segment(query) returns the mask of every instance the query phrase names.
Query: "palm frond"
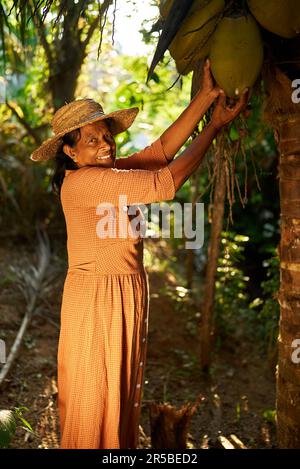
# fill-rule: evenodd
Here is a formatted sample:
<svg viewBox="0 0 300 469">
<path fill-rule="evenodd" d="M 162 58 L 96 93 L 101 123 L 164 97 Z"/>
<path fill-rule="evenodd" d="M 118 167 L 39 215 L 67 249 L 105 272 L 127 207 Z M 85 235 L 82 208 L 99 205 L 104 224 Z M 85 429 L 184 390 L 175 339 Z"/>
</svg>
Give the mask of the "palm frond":
<svg viewBox="0 0 300 469">
<path fill-rule="evenodd" d="M 152 75 L 155 68 L 158 63 L 162 58 L 169 45 L 175 36 L 182 22 L 188 13 L 193 3 L 193 0 L 175 0 L 168 15 L 163 25 L 162 30 L 154 55 L 152 62 L 149 69 L 146 82 L 148 82 Z"/>
</svg>

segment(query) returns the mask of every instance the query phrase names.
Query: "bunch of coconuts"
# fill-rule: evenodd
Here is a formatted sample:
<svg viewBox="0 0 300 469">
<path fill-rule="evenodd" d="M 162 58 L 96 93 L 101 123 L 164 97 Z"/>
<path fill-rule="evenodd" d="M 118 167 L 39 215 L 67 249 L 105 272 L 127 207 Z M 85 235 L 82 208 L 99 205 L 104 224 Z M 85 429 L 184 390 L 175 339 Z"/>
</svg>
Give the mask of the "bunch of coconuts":
<svg viewBox="0 0 300 469">
<path fill-rule="evenodd" d="M 212 73 L 217 83 L 225 92 L 228 97 L 238 97 L 246 87 L 252 87 L 259 75 L 263 60 L 263 46 L 258 23 L 267 30 L 284 38 L 292 38 L 300 34 L 300 0 L 246 0 L 251 13 L 247 12 L 232 13 L 229 17 L 225 9 L 225 0 L 194 0 L 193 4 L 171 43 L 169 47 L 170 54 L 174 58 L 178 72 L 184 75 L 193 70 L 197 61 L 209 57 Z M 160 0 L 160 14 L 165 19 L 170 11 L 174 0 Z"/>
</svg>

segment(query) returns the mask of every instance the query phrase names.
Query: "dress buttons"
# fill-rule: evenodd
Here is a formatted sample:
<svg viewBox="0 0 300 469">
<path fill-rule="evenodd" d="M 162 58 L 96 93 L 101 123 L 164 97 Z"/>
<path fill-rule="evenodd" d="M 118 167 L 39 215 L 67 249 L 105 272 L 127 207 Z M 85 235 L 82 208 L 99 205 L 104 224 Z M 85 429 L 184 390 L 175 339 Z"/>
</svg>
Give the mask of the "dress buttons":
<svg viewBox="0 0 300 469">
<path fill-rule="evenodd" d="M 138 407 L 139 404 L 136 402 L 135 404 L 134 402 L 134 407 Z"/>
<path fill-rule="evenodd" d="M 144 338 L 143 337 L 142 342 L 145 342 L 146 340 L 146 338 Z"/>
<path fill-rule="evenodd" d="M 139 364 L 140 368 L 143 364 L 143 362 L 140 362 Z"/>
</svg>

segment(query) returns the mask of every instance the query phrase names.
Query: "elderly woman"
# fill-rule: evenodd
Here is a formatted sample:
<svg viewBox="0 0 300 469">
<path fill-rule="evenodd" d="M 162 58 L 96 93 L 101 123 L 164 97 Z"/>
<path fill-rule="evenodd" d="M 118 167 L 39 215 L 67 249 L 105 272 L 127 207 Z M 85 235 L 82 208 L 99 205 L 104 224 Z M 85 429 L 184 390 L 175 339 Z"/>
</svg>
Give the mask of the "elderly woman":
<svg viewBox="0 0 300 469">
<path fill-rule="evenodd" d="M 60 196 L 66 223 L 67 235 L 68 269 L 64 284 L 61 309 L 61 324 L 58 348 L 58 405 L 60 417 L 61 448 L 122 449 L 137 448 L 141 400 L 147 347 L 149 296 L 148 277 L 143 264 L 143 236 L 104 236 L 100 216 L 105 210 L 109 212 L 109 222 L 125 218 L 130 225 L 129 206 L 173 199 L 177 191 L 198 166 L 219 130 L 246 108 L 247 91 L 232 109 L 226 106 L 226 97 L 218 87 L 213 86 L 208 62 L 204 68 L 202 89 L 174 123 L 154 143 L 126 158 L 116 158 L 115 135 L 127 129 L 133 122 L 139 109 L 133 108 L 105 114 L 100 104 L 90 99 L 78 99 L 60 108 L 53 117 L 52 126 L 55 135 L 43 143 L 31 156 L 31 160 L 38 161 L 56 158 L 56 168 L 53 178 L 53 187 Z M 217 97 L 217 102 L 210 122 L 185 150 L 177 158 L 172 160 Z M 141 210 L 136 206 L 141 221 Z"/>
</svg>

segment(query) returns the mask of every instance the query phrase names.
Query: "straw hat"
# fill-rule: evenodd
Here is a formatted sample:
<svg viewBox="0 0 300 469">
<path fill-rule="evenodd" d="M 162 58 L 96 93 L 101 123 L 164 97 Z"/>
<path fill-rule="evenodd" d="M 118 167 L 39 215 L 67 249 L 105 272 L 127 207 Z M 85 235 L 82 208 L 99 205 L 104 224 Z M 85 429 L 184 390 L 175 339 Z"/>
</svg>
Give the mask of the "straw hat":
<svg viewBox="0 0 300 469">
<path fill-rule="evenodd" d="M 131 126 L 139 110 L 137 107 L 115 111 L 108 114 L 105 114 L 101 105 L 92 99 L 88 98 L 83 99 L 78 99 L 63 106 L 57 110 L 53 117 L 51 125 L 55 135 L 43 142 L 41 146 L 30 155 L 30 159 L 34 161 L 46 160 L 55 157 L 57 151 L 63 142 L 62 136 L 71 131 L 97 121 L 110 118 L 110 128 L 113 136 L 124 131 Z"/>
</svg>

